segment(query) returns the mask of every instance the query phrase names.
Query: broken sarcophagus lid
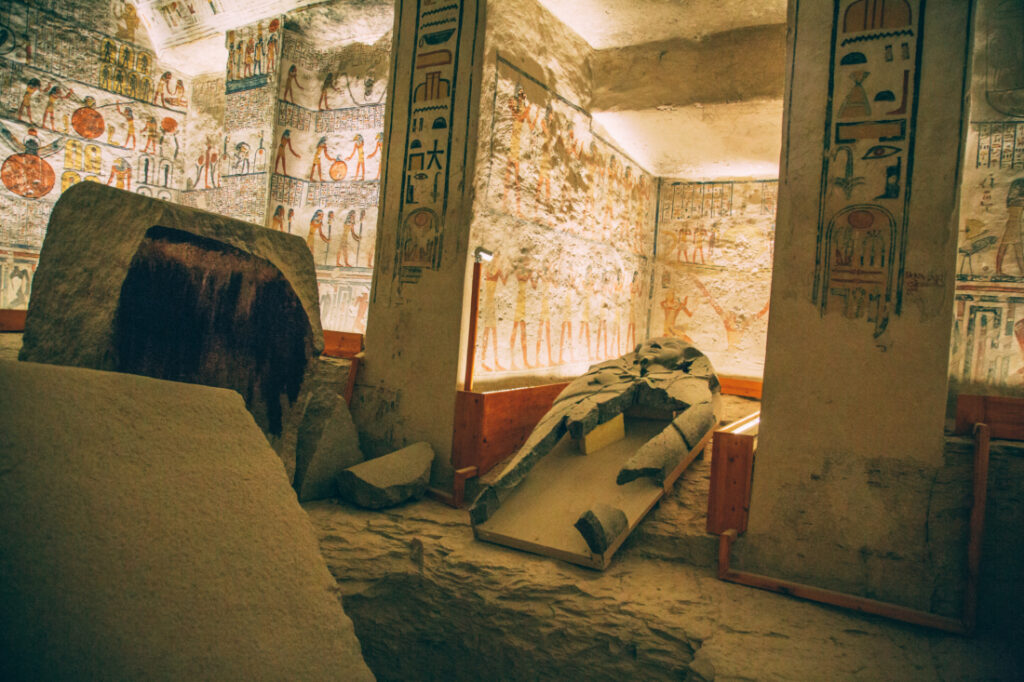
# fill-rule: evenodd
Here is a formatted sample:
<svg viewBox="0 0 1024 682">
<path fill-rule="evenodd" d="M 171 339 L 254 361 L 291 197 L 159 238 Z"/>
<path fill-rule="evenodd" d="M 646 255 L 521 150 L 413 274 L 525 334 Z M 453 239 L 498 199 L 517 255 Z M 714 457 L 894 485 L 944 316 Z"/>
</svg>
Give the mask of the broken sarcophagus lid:
<svg viewBox="0 0 1024 682">
<path fill-rule="evenodd" d="M 478 538 L 554 556 L 595 568 L 604 568 L 625 537 L 701 451 L 718 421 L 720 386 L 709 359 L 695 347 L 676 338 L 656 338 L 641 344 L 631 353 L 593 366 L 564 389 L 501 474 L 482 490 L 469 511 Z"/>
<path fill-rule="evenodd" d="M 33 285 L 20 359 L 137 374 L 157 378 L 232 389 L 241 394 L 250 413 L 282 459 L 290 479 L 294 476 L 296 443 L 306 399 L 300 394 L 323 347 L 315 269 L 309 250 L 301 238 L 233 219 L 92 183 L 78 183 L 64 192 L 52 212 Z"/>
</svg>

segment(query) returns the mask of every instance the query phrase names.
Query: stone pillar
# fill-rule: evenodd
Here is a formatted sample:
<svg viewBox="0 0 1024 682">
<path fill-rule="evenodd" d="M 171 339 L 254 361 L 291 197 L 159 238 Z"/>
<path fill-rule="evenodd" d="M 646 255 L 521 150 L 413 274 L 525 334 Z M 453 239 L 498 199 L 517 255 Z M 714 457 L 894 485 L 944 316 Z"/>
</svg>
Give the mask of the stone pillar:
<svg viewBox="0 0 1024 682">
<path fill-rule="evenodd" d="M 830 3 L 790 0 L 789 64 L 763 411 L 748 533 L 736 549 L 742 568 L 932 610 L 957 610 L 955 598 L 940 603 L 927 527 L 936 509 L 931 496 L 942 469 L 961 150 L 967 112 L 965 80 L 969 58 L 971 3 L 954 0 L 841 0 Z M 952 538 L 940 551 L 961 556 L 964 538 Z"/>
<path fill-rule="evenodd" d="M 455 395 L 464 352 L 472 188 L 479 106 L 480 68 L 484 26 L 484 0 L 455 0 L 448 2 L 400 0 L 396 3 L 392 69 L 385 118 L 385 164 L 381 190 L 375 270 L 366 337 L 367 355 L 353 404 L 366 452 L 375 454 L 422 439 L 430 443 L 443 461 L 450 459 Z"/>
</svg>

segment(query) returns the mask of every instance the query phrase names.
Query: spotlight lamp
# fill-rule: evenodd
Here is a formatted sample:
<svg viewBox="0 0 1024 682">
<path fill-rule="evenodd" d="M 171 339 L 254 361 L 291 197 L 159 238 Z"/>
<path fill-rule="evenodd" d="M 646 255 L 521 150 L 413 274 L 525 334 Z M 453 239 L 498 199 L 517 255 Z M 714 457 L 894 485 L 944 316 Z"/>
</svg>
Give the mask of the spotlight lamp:
<svg viewBox="0 0 1024 682">
<path fill-rule="evenodd" d="M 492 261 L 494 257 L 494 253 L 491 251 L 479 245 L 474 251 L 474 259 L 476 263 L 484 263 Z"/>
</svg>

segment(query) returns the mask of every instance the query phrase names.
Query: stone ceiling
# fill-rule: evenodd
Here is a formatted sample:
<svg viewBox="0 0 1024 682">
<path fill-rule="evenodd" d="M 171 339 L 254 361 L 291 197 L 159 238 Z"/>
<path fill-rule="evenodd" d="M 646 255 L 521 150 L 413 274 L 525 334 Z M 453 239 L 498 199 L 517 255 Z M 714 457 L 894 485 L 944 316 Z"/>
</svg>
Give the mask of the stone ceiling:
<svg viewBox="0 0 1024 682">
<path fill-rule="evenodd" d="M 656 176 L 688 179 L 777 178 L 781 141 L 785 46 L 786 0 L 537 0 L 597 50 L 593 60 L 595 95 L 590 107 L 598 124 L 632 157 Z"/>
<path fill-rule="evenodd" d="M 787 0 L 537 0 L 548 10 L 582 37 L 593 47 L 600 50 L 676 38 L 697 40 L 713 34 L 745 27 L 785 23 Z"/>
</svg>

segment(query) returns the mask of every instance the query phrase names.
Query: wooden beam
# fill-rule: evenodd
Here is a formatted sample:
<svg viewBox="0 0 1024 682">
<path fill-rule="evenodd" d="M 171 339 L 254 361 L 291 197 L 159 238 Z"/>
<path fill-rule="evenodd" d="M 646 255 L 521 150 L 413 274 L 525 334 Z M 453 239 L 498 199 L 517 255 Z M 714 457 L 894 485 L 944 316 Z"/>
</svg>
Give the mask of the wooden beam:
<svg viewBox="0 0 1024 682">
<path fill-rule="evenodd" d="M 754 398 L 760 400 L 762 396 L 762 384 L 761 380 L 734 377 L 718 376 L 721 386 L 721 390 L 723 394 L 740 396 Z"/>
<path fill-rule="evenodd" d="M 25 323 L 27 312 L 26 310 L 0 309 L 0 332 L 23 332 L 25 327 Z"/>
<path fill-rule="evenodd" d="M 720 534 L 731 528 L 744 533 L 747 527 L 755 439 L 754 435 L 716 431 L 713 436 L 710 487 L 709 491 L 706 530 L 712 534 Z"/>
<path fill-rule="evenodd" d="M 480 393 L 457 390 L 456 399 L 452 454 L 452 463 L 456 468 L 476 466 L 482 476 L 507 456 L 513 454 L 525 441 L 542 416 L 550 409 L 555 399 L 567 384 L 560 383 L 509 390 Z"/>
<path fill-rule="evenodd" d="M 323 330 L 325 346 L 322 354 L 330 357 L 351 358 L 363 350 L 363 335 L 358 333 Z"/>
<path fill-rule="evenodd" d="M 955 434 L 971 434 L 975 424 L 982 423 L 988 425 L 993 439 L 1024 440 L 1024 399 L 1011 397 L 972 395 L 957 395 Z"/>
</svg>

